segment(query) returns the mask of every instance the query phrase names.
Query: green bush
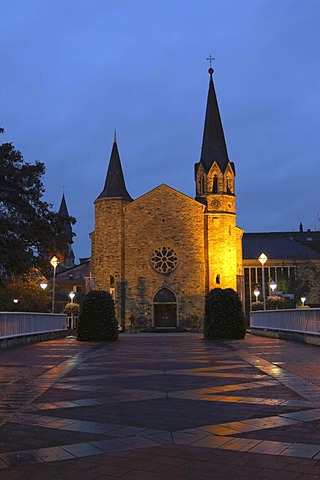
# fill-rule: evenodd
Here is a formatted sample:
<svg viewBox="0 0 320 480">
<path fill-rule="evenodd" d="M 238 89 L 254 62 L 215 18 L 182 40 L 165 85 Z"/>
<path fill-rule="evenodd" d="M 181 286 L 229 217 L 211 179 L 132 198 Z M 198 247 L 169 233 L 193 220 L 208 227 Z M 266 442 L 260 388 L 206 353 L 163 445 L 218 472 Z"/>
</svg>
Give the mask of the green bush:
<svg viewBox="0 0 320 480">
<path fill-rule="evenodd" d="M 237 293 L 232 289 L 228 288 L 228 289 L 215 288 L 206 294 L 205 305 L 204 328 L 204 338 L 208 340 L 225 339 L 240 339 L 245 337 L 245 323 L 242 305 Z"/>
<path fill-rule="evenodd" d="M 84 298 L 81 305 L 78 327 L 78 340 L 85 341 L 113 341 L 118 340 L 118 324 L 115 315 L 114 301 L 109 293 L 105 291 L 91 290 Z"/>
</svg>

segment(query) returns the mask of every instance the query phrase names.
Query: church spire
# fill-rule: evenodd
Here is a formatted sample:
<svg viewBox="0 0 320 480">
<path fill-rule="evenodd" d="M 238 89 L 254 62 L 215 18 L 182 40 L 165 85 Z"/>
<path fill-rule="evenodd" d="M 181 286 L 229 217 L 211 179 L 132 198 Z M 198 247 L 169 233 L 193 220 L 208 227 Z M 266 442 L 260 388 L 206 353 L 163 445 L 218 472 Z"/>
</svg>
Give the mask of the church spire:
<svg viewBox="0 0 320 480">
<path fill-rule="evenodd" d="M 102 192 L 98 197 L 98 199 L 105 198 L 121 198 L 127 200 L 132 200 L 126 188 L 118 149 L 117 144 L 116 136 L 116 132 L 114 132 L 114 141 L 110 158 L 106 179 L 104 187 Z"/>
<path fill-rule="evenodd" d="M 58 213 L 58 215 L 63 224 L 64 231 L 69 235 L 70 235 L 70 243 L 72 240 L 72 229 L 71 224 L 69 220 L 69 215 L 67 207 L 64 193 L 63 193 L 60 206 Z"/>
<path fill-rule="evenodd" d="M 210 75 L 209 86 L 207 102 L 203 138 L 200 161 L 205 169 L 207 173 L 215 160 L 217 162 L 222 172 L 224 172 L 229 162 L 222 124 L 217 100 L 213 82 L 213 74 L 214 70 L 210 67 L 208 71 Z"/>
<path fill-rule="evenodd" d="M 64 233 L 66 236 L 67 246 L 66 255 L 64 259 L 63 263 L 60 264 L 59 270 L 61 271 L 66 268 L 70 268 L 74 266 L 75 255 L 72 248 L 73 238 L 73 233 L 71 224 L 64 193 L 63 193 L 58 214 L 59 219 Z"/>
<path fill-rule="evenodd" d="M 64 193 L 63 193 L 59 209 L 59 215 L 63 217 L 69 217 L 68 211 L 67 207 Z"/>
</svg>

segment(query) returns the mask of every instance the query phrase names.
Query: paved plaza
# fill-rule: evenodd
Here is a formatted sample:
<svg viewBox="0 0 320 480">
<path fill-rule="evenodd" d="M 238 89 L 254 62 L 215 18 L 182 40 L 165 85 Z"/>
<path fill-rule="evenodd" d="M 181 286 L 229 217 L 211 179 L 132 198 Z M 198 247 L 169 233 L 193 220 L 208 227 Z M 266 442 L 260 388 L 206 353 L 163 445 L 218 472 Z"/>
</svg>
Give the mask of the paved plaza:
<svg viewBox="0 0 320 480">
<path fill-rule="evenodd" d="M 0 351 L 0 480 L 30 479 L 37 480 L 89 480 L 116 479 L 127 480 L 260 479 L 303 480 L 320 479 L 320 347 L 248 335 L 243 341 L 205 342 L 201 334 L 122 334 L 118 343 L 79 342 L 73 337 Z"/>
</svg>

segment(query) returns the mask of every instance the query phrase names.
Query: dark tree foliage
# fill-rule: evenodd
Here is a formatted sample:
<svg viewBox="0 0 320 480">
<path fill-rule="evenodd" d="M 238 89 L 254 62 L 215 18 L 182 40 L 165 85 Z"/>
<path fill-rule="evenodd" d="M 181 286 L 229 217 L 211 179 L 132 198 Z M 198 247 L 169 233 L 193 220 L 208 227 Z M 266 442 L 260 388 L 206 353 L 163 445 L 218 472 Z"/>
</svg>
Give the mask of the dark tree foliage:
<svg viewBox="0 0 320 480">
<path fill-rule="evenodd" d="M 27 273 L 9 280 L 0 279 L 0 311 L 11 311 L 34 312 L 50 312 L 51 304 L 51 297 L 48 289 L 44 290 L 39 287 L 41 282 L 46 279 L 37 268 L 33 267 Z M 18 303 L 14 304 L 13 299 L 18 299 Z"/>
<path fill-rule="evenodd" d="M 205 305 L 204 330 L 204 338 L 208 340 L 225 339 L 240 339 L 245 337 L 245 326 L 244 315 L 242 305 L 237 293 L 232 289 L 228 288 L 228 289 L 215 288 L 206 294 Z"/>
<path fill-rule="evenodd" d="M 85 341 L 113 341 L 118 340 L 118 324 L 115 315 L 114 301 L 111 295 L 105 291 L 91 290 L 84 298 L 81 304 L 79 321 L 78 326 L 78 340 Z"/>
<path fill-rule="evenodd" d="M 0 144 L 0 266 L 3 273 L 7 276 L 16 275 L 26 272 L 33 266 L 50 268 L 49 259 L 54 253 L 62 260 L 67 250 L 67 240 L 63 222 L 57 213 L 50 211 L 51 205 L 43 201 L 44 188 L 42 182 L 42 177 L 45 172 L 44 164 L 36 161 L 33 165 L 24 161 L 22 154 L 10 143 Z M 74 219 L 70 216 L 70 222 L 75 223 Z"/>
</svg>

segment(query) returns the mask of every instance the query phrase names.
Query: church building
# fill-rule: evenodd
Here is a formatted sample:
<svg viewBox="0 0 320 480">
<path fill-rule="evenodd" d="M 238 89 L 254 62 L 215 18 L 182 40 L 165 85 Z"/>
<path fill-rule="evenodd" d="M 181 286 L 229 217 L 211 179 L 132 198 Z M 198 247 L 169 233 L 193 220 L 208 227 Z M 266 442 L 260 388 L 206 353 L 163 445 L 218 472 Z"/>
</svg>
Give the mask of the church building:
<svg viewBox="0 0 320 480">
<path fill-rule="evenodd" d="M 134 319 L 140 328 L 151 327 L 158 329 L 192 328 L 203 319 L 205 294 L 215 287 L 235 289 L 241 296 L 243 291 L 242 242 L 243 232 L 236 224 L 235 167 L 229 159 L 213 81 L 213 69 L 209 68 L 209 85 L 200 160 L 194 166 L 195 198 L 190 197 L 163 183 L 136 199 L 132 199 L 126 187 L 116 137 L 113 144 L 104 187 L 95 201 L 95 227 L 91 234 L 92 244 L 91 267 L 96 289 L 110 291 L 115 301 L 118 321 L 125 329 Z M 193 171 L 190 164 L 190 176 Z"/>
</svg>

